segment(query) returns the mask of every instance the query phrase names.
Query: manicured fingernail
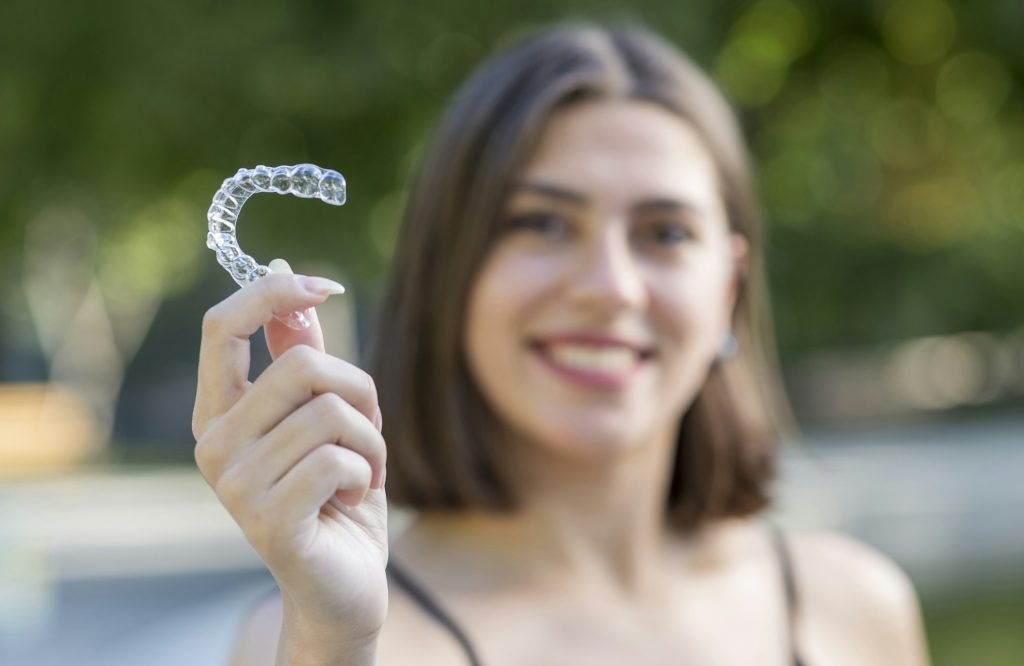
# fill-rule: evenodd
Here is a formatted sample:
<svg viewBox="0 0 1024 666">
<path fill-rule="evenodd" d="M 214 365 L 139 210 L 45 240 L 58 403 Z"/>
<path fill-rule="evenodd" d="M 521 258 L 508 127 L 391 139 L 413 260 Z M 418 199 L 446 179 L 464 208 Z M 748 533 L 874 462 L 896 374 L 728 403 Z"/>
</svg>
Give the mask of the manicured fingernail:
<svg viewBox="0 0 1024 666">
<path fill-rule="evenodd" d="M 283 323 L 294 330 L 304 330 L 309 328 L 312 324 L 314 316 L 314 312 L 313 308 L 308 308 L 302 311 L 291 312 L 286 315 L 274 315 L 275 319 Z"/>
<path fill-rule="evenodd" d="M 340 284 L 334 281 L 324 278 L 318 277 L 303 277 L 298 279 L 303 288 L 312 293 L 319 295 L 324 295 L 341 294 L 345 293 L 345 288 Z"/>
<path fill-rule="evenodd" d="M 275 273 L 293 273 L 293 272 L 289 264 L 284 260 L 279 258 L 275 258 L 268 264 L 268 268 Z"/>
<path fill-rule="evenodd" d="M 374 424 L 378 431 L 382 433 L 382 413 L 380 407 L 378 406 L 376 414 L 374 420 Z"/>
</svg>

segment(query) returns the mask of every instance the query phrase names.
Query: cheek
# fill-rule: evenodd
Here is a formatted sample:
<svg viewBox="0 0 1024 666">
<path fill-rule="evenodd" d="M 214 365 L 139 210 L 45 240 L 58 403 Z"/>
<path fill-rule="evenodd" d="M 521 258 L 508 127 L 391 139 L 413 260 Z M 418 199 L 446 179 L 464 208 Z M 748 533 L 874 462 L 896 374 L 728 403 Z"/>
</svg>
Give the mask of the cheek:
<svg viewBox="0 0 1024 666">
<path fill-rule="evenodd" d="M 502 364 L 508 353 L 518 351 L 529 331 L 528 326 L 530 313 L 537 311 L 556 278 L 552 266 L 523 255 L 499 251 L 486 260 L 474 280 L 467 305 L 465 331 L 470 363 L 476 375 L 485 374 Z"/>
<path fill-rule="evenodd" d="M 468 316 L 470 329 L 480 324 L 494 329 L 526 316 L 544 298 L 558 279 L 558 267 L 551 262 L 521 253 L 503 252 L 499 251 L 487 260 L 476 277 L 470 295 Z"/>
<path fill-rule="evenodd" d="M 677 357 L 672 363 L 686 362 L 688 358 L 704 360 L 714 356 L 721 338 L 728 328 L 729 314 L 727 305 L 729 284 L 727 272 L 716 264 L 708 262 L 685 271 L 662 275 L 650 282 L 651 287 L 652 317 L 662 339 L 670 349 L 676 350 Z"/>
<path fill-rule="evenodd" d="M 660 343 L 660 357 L 653 380 L 655 392 L 660 398 L 651 404 L 653 410 L 651 417 L 654 423 L 678 424 L 680 414 L 685 413 L 703 386 L 719 349 L 720 339 L 715 321 L 710 315 L 710 307 L 717 307 L 706 288 L 689 284 L 673 287 L 673 282 L 665 281 L 652 289 L 652 306 L 651 315 Z"/>
</svg>

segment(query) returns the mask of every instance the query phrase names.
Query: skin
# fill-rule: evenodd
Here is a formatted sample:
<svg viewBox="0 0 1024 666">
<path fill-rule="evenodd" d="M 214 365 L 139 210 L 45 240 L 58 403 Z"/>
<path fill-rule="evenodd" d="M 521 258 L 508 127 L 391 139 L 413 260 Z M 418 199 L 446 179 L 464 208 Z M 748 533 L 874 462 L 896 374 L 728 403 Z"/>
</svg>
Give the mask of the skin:
<svg viewBox="0 0 1024 666">
<path fill-rule="evenodd" d="M 473 375 L 491 403 L 533 454 L 567 461 L 580 478 L 590 477 L 590 465 L 615 466 L 640 449 L 670 447 L 678 415 L 695 396 L 727 328 L 738 275 L 747 249 L 743 237 L 729 233 L 711 161 L 696 135 L 673 117 L 650 104 L 589 104 L 555 116 L 538 153 L 523 173 L 500 221 L 505 231 L 480 272 L 469 300 L 467 354 Z M 542 366 L 526 342 L 554 334 L 583 331 L 615 336 L 651 347 L 657 355 L 622 392 L 585 391 L 554 376 Z"/>
<path fill-rule="evenodd" d="M 275 650 L 279 664 L 373 664 L 377 636 L 387 612 L 387 585 L 384 573 L 388 552 L 386 499 L 382 488 L 386 449 L 380 433 L 381 416 L 372 379 L 358 367 L 324 353 L 322 332 L 313 311 L 311 328 L 295 332 L 272 317 L 313 307 L 341 288 L 328 280 L 293 276 L 284 262 L 273 262 L 274 273 L 231 295 L 204 316 L 193 432 L 197 439 L 195 457 L 200 471 L 272 573 L 282 593 Z M 250 362 L 249 337 L 263 326 L 274 362 L 252 383 L 247 380 Z M 274 652 L 259 657 L 265 662 Z"/>
<path fill-rule="evenodd" d="M 390 556 L 407 567 L 463 626 L 488 664 L 789 664 L 786 621 L 778 563 L 762 526 L 754 520 L 724 520 L 683 539 L 664 527 L 664 502 L 676 423 L 699 389 L 725 332 L 748 251 L 745 242 L 728 230 L 709 155 L 687 123 L 650 103 L 604 100 L 566 108 L 553 117 L 505 212 L 506 229 L 487 258 L 472 288 L 465 327 L 470 371 L 508 431 L 504 462 L 525 499 L 522 510 L 511 516 L 478 512 L 421 515 L 393 544 Z M 199 416 L 197 455 L 202 470 L 273 572 L 283 592 L 256 609 L 242 630 L 233 664 L 312 663 L 461 664 L 465 658 L 452 638 L 399 590 L 381 591 L 378 576 L 388 545 L 370 536 L 385 527 L 383 489 L 369 489 L 382 453 L 371 433 L 353 423 L 376 421 L 374 398 L 355 370 L 315 348 L 296 364 L 283 349 L 311 340 L 270 322 L 267 336 L 277 360 L 251 387 L 244 384 L 241 342 L 269 312 L 317 304 L 294 296 L 283 275 L 280 286 L 250 298 L 253 304 L 225 306 L 210 320 L 211 355 L 201 359 L 200 386 L 204 398 L 219 393 L 208 413 Z M 792 539 L 802 603 L 798 642 L 810 665 L 927 664 L 915 595 L 904 575 L 881 555 L 853 541 L 832 535 L 807 535 Z M 353 456 L 333 468 L 336 474 L 289 511 L 314 527 L 296 535 L 269 515 L 260 516 L 243 499 L 275 492 L 262 475 L 257 493 L 221 470 L 240 466 L 252 475 L 272 449 L 262 442 L 304 437 L 299 428 L 278 433 L 291 416 L 305 409 L 300 400 L 336 390 L 357 409 L 336 411 L 335 442 L 368 455 L 360 474 Z M 639 340 L 655 352 L 634 376 L 615 391 L 599 390 L 567 381 L 540 363 L 531 342 L 559 333 L 584 330 Z M 303 449 L 316 451 L 324 430 L 291 446 L 294 474 Z M 287 547 L 298 539 L 317 546 L 319 568 Z M 224 370 L 226 354 L 234 358 L 234 381 L 213 380 L 203 366 Z M 353 506 L 331 498 L 334 480 Z M 321 496 L 332 510 L 314 517 Z M 275 404 L 282 395 L 292 396 L 287 408 Z M 252 435 L 237 437 L 242 423 Z"/>
</svg>

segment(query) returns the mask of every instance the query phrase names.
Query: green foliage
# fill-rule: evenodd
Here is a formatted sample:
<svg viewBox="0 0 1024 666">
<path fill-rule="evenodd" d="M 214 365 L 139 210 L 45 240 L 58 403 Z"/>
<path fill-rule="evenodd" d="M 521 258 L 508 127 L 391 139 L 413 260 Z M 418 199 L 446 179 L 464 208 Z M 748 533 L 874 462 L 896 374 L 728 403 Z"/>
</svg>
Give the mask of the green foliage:
<svg viewBox="0 0 1024 666">
<path fill-rule="evenodd" d="M 343 171 L 350 184 L 350 201 L 342 210 L 257 198 L 249 203 L 242 244 L 261 260 L 283 255 L 295 262 L 330 261 L 358 282 L 375 283 L 387 265 L 408 178 L 420 148 L 448 97 L 475 62 L 528 27 L 567 16 L 640 18 L 683 46 L 719 80 L 742 114 L 758 164 L 771 236 L 769 260 L 783 346 L 791 355 L 822 346 L 871 344 L 920 334 L 976 329 L 1007 330 L 1022 322 L 1024 288 L 1017 261 L 1024 250 L 1024 116 L 1021 83 L 1024 57 L 1016 42 L 1024 17 L 1017 0 L 953 3 L 937 0 L 850 3 L 837 0 L 659 1 L 619 4 L 443 1 L 428 4 L 357 1 L 280 3 L 104 0 L 97 3 L 7 0 L 0 13 L 0 302 L 15 303 L 24 233 L 55 201 L 87 217 L 101 245 L 99 274 L 113 276 L 108 257 L 119 248 L 132 247 L 141 283 L 172 279 L 187 289 L 213 270 L 212 254 L 201 267 L 171 272 L 153 251 L 178 252 L 179 235 L 169 227 L 194 223 L 194 244 L 201 244 L 209 195 L 240 166 L 313 162 Z"/>
<path fill-rule="evenodd" d="M 1024 637 L 1019 630 L 1021 617 L 1024 617 L 1024 591 L 1011 585 L 998 592 L 983 590 L 954 602 L 938 602 L 924 605 L 924 619 L 934 666 L 960 666 L 967 663 L 973 666 L 1002 666 L 1020 663 L 1024 650 Z"/>
</svg>

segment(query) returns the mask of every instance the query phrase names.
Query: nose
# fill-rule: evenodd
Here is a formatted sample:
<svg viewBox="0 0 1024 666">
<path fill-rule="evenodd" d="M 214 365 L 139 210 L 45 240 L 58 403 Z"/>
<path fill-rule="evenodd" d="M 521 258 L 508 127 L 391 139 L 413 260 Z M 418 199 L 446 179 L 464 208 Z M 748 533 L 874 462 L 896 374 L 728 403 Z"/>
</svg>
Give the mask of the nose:
<svg viewBox="0 0 1024 666">
<path fill-rule="evenodd" d="M 578 267 L 571 279 L 570 292 L 574 301 L 589 308 L 611 311 L 640 307 L 646 303 L 647 289 L 642 271 L 631 251 L 629 240 L 622 231 L 612 226 L 581 248 Z"/>
</svg>

